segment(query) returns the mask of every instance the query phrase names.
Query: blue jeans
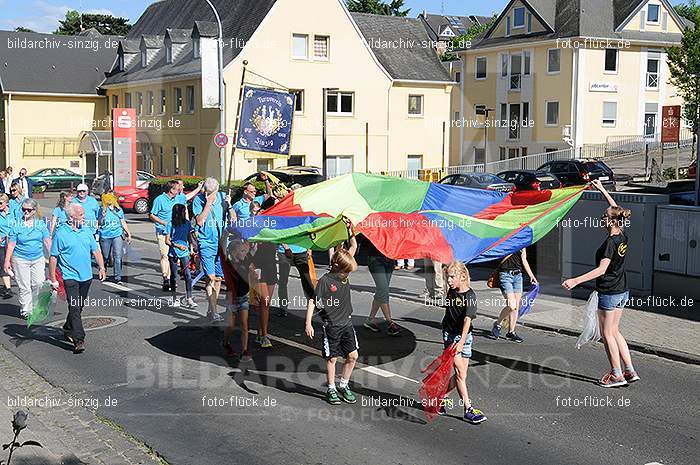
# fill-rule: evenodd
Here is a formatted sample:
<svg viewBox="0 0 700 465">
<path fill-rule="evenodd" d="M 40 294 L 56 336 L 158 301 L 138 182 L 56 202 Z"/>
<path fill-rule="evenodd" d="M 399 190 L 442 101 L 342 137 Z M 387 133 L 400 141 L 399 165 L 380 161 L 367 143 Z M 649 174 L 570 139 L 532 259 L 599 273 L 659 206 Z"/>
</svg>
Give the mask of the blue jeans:
<svg viewBox="0 0 700 465">
<path fill-rule="evenodd" d="M 629 293 L 630 292 L 626 291 L 622 293 L 609 295 L 609 294 L 599 294 L 599 303 L 598 307 L 602 310 L 606 311 L 610 311 L 624 308 L 629 298 Z"/>
<path fill-rule="evenodd" d="M 175 256 L 169 255 L 170 271 L 170 284 L 172 289 L 175 289 L 177 277 L 177 266 L 179 262 L 184 275 L 186 287 L 186 298 L 192 298 L 192 279 L 191 272 L 189 268 L 189 264 L 190 258 L 186 256 L 186 257 L 179 258 Z"/>
<path fill-rule="evenodd" d="M 376 257 L 370 256 L 368 259 L 368 268 L 374 281 L 376 289 L 374 296 L 374 301 L 378 304 L 389 304 L 390 288 L 390 284 L 395 262 L 383 257 Z"/>
<path fill-rule="evenodd" d="M 501 290 L 504 295 L 517 293 L 522 294 L 523 290 L 523 278 L 522 273 L 513 274 L 506 272 L 500 272 L 499 275 L 500 286 Z"/>
<path fill-rule="evenodd" d="M 123 245 L 123 240 L 121 236 L 119 236 L 112 238 L 101 238 L 100 241 L 101 249 L 104 261 L 107 263 L 111 252 L 113 254 L 114 270 L 114 278 L 117 282 L 122 280 L 122 267 Z"/>
</svg>

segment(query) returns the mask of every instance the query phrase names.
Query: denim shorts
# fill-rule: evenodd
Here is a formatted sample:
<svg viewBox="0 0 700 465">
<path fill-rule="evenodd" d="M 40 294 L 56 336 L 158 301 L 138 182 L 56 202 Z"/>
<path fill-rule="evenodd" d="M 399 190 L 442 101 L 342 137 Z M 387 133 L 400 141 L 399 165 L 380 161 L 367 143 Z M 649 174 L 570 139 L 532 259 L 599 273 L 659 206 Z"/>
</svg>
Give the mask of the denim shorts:
<svg viewBox="0 0 700 465">
<path fill-rule="evenodd" d="M 513 274 L 506 272 L 500 272 L 499 274 L 500 288 L 504 295 L 509 294 L 513 294 L 518 293 L 522 294 L 523 290 L 523 277 L 522 273 Z"/>
<path fill-rule="evenodd" d="M 444 348 L 447 349 L 453 344 L 461 340 L 461 334 L 453 334 L 443 330 L 443 336 Z M 462 357 L 467 359 L 471 358 L 472 354 L 473 337 L 471 332 L 469 332 L 461 353 Z"/>
<path fill-rule="evenodd" d="M 615 294 L 610 295 L 600 294 L 598 296 L 599 303 L 598 305 L 599 309 L 606 311 L 612 311 L 618 309 L 623 309 L 629 298 L 629 291 L 624 291 L 626 292 Z"/>
<path fill-rule="evenodd" d="M 249 300 L 247 295 L 240 297 L 233 297 L 232 302 L 228 304 L 228 311 L 231 312 L 240 313 L 249 310 Z"/>
</svg>

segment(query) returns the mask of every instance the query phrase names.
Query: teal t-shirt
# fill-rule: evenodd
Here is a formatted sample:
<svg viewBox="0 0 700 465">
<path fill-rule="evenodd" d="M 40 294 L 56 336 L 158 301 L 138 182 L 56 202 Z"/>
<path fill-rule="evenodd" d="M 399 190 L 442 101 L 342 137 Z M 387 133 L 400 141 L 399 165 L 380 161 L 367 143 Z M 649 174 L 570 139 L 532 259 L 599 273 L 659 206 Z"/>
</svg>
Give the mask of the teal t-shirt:
<svg viewBox="0 0 700 465">
<path fill-rule="evenodd" d="M 23 221 L 18 222 L 10 229 L 9 238 L 10 242 L 15 244 L 14 255 L 19 258 L 26 260 L 36 260 L 44 256 L 43 249 L 43 240 L 49 237 L 49 231 L 45 222 L 39 219 L 35 219 L 28 225 Z"/>
<path fill-rule="evenodd" d="M 181 193 L 172 198 L 167 193 L 163 193 L 157 197 L 153 203 L 150 213 L 167 223 L 172 220 L 172 213 L 173 207 L 177 204 L 187 205 L 187 199 L 185 195 Z M 157 234 L 161 235 L 165 235 L 165 226 L 159 223 L 155 223 L 155 229 Z"/>
<path fill-rule="evenodd" d="M 208 251 L 217 250 L 221 233 L 225 226 L 224 221 L 224 206 L 223 193 L 218 193 L 216 200 L 212 205 L 207 218 L 204 222 L 203 226 L 198 228 L 198 240 L 200 248 Z M 197 196 L 193 201 L 193 212 L 196 217 L 201 214 L 206 204 L 206 195 L 203 193 Z"/>
<path fill-rule="evenodd" d="M 51 256 L 56 257 L 64 280 L 74 280 L 80 282 L 84 282 L 92 279 L 92 274 L 91 255 L 98 247 L 93 234 L 90 228 L 84 226 L 75 230 L 68 225 L 63 225 L 55 231 L 51 249 Z"/>
<path fill-rule="evenodd" d="M 170 255 L 180 258 L 184 258 L 189 257 L 190 253 L 189 246 L 189 234 L 192 229 L 190 221 L 186 221 L 185 223 L 179 226 L 174 226 L 170 221 L 166 227 L 166 235 L 170 236 L 170 240 L 174 244 L 185 246 L 188 249 L 184 250 L 174 247 L 170 247 Z"/>
<path fill-rule="evenodd" d="M 102 207 L 99 211 L 99 220 L 101 225 L 99 230 L 100 232 L 100 237 L 106 239 L 110 239 L 122 236 L 124 230 L 121 222 L 124 218 L 124 212 L 120 209 L 107 208 L 106 212 Z"/>
<path fill-rule="evenodd" d="M 81 201 L 77 196 L 73 199 L 72 203 L 81 205 L 83 208 L 85 213 L 84 218 L 84 225 L 88 227 L 94 235 L 97 231 L 98 227 L 98 214 L 100 207 L 98 203 L 94 197 L 88 196 L 85 201 Z"/>
</svg>

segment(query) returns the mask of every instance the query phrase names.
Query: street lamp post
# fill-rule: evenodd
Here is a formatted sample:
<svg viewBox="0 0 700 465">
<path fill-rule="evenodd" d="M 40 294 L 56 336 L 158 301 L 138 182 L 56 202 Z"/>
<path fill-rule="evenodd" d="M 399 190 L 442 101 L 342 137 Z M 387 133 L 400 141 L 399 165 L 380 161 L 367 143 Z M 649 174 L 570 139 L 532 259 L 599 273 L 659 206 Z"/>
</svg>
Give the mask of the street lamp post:
<svg viewBox="0 0 700 465">
<path fill-rule="evenodd" d="M 205 0 L 212 10 L 218 23 L 219 34 L 218 41 L 218 61 L 219 83 L 219 99 L 220 121 L 220 132 L 226 134 L 225 107 L 225 92 L 224 73 L 223 50 L 223 30 L 221 20 L 218 12 L 210 0 Z M 222 185 L 225 181 L 225 177 L 226 147 L 220 147 L 220 177 Z"/>
<path fill-rule="evenodd" d="M 323 88 L 323 94 L 322 98 L 323 102 L 322 125 L 322 173 L 324 178 L 328 179 L 327 160 L 327 96 L 329 91 L 337 91 L 339 88 Z"/>
</svg>

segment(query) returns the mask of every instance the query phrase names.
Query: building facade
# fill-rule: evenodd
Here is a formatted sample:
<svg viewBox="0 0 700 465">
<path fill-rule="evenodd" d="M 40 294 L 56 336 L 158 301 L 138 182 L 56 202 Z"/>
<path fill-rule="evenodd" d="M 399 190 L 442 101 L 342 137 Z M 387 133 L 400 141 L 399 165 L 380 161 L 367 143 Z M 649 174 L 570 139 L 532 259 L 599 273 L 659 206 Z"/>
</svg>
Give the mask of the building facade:
<svg viewBox="0 0 700 465">
<path fill-rule="evenodd" d="M 288 89 L 298 95 L 289 160 L 263 157 L 237 149 L 232 166 L 233 178 L 240 179 L 258 170 L 293 165 L 322 166 L 324 96 L 326 101 L 327 165 L 329 176 L 354 171 L 383 172 L 397 170 L 414 170 L 448 163 L 451 90 L 454 84 L 432 49 L 424 46 L 429 39 L 421 20 L 349 13 L 342 0 L 241 0 L 232 8 L 221 8 L 225 47 L 226 117 L 227 134 L 232 137 L 238 109 L 239 89 L 246 61 L 246 83 Z M 139 131 L 147 131 L 153 147 L 140 163 L 157 174 L 219 175 L 219 153 L 212 140 L 219 129 L 219 110 L 202 108 L 202 54 L 214 44 L 219 31 L 205 2 L 186 0 L 167 0 L 151 4 L 120 45 L 115 68 L 102 85 L 111 107 L 134 107 L 139 115 Z"/>
<path fill-rule="evenodd" d="M 573 147 L 578 148 L 636 136 L 658 139 L 661 131 L 661 111 L 663 106 L 684 104 L 669 81 L 666 48 L 680 43 L 684 28 L 694 25 L 679 17 L 667 0 L 610 1 L 606 0 L 512 0 L 500 14 L 495 24 L 469 49 L 460 51 L 461 64 L 461 101 L 458 109 L 452 108 L 462 116 L 454 121 L 452 130 L 459 134 L 459 149 L 453 151 L 452 164 L 484 163 Z"/>
</svg>

